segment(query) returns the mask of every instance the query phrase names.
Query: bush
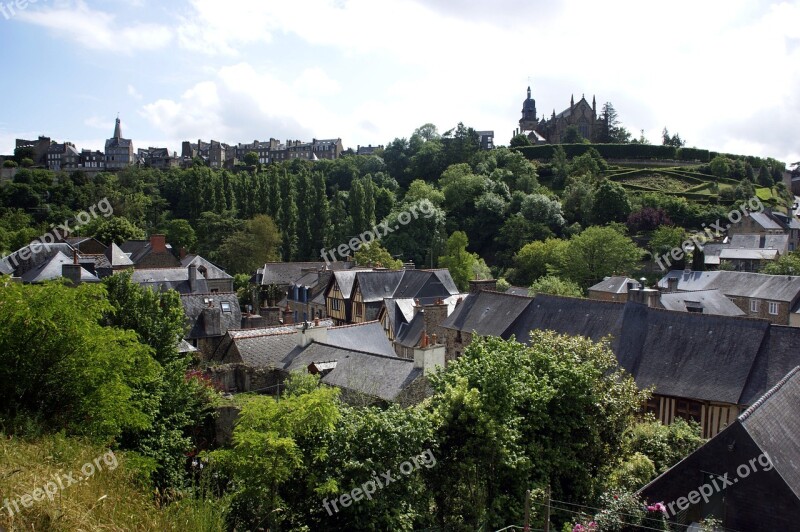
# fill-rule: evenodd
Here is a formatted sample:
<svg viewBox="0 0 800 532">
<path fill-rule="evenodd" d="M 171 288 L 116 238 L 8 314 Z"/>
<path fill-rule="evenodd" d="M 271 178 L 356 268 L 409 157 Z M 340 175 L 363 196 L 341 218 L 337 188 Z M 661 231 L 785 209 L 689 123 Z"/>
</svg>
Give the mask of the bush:
<svg viewBox="0 0 800 532">
<path fill-rule="evenodd" d="M 16 161 L 11 160 L 7 160 L 3 162 L 3 168 L 14 168 L 18 167 L 18 165 Z"/>
</svg>

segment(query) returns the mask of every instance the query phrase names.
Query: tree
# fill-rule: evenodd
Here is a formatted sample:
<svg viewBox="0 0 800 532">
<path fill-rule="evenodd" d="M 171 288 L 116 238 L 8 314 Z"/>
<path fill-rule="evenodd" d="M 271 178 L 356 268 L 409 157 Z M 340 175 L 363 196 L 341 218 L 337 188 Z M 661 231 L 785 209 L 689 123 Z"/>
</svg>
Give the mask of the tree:
<svg viewBox="0 0 800 532">
<path fill-rule="evenodd" d="M 529 289 L 529 295 L 534 296 L 538 293 L 562 296 L 577 297 L 583 297 L 583 290 L 575 283 L 568 280 L 564 280 L 552 275 L 548 275 L 535 280 Z"/>
<path fill-rule="evenodd" d="M 268 396 L 255 396 L 245 399 L 233 435 L 233 447 L 212 452 L 210 456 L 213 469 L 232 479 L 231 507 L 228 515 L 229 529 L 255 530 L 264 525 L 273 530 L 281 529 L 285 523 L 292 521 L 292 508 L 287 508 L 284 496 L 299 486 L 292 486 L 303 480 L 306 489 L 318 488 L 317 495 L 338 496 L 338 487 L 335 482 L 319 483 L 316 475 L 311 474 L 314 469 L 324 465 L 330 438 L 341 415 L 337 401 L 339 388 L 316 386 L 317 377 L 306 375 L 292 375 L 289 380 L 286 392 L 278 400 Z"/>
<path fill-rule="evenodd" d="M 437 465 L 428 472 L 427 481 L 434 493 L 437 524 L 440 529 L 477 530 L 482 526 L 495 531 L 506 523 L 521 520 L 524 510 L 525 489 L 552 485 L 554 499 L 576 501 L 589 499 L 604 485 L 606 465 L 614 462 L 625 431 L 632 423 L 645 397 L 637 388 L 631 377 L 620 370 L 608 345 L 579 337 L 562 336 L 535 329 L 523 344 L 494 337 L 474 339 L 460 358 L 444 372 L 431 376 L 434 392 L 428 405 L 437 422 L 435 429 Z"/>
<path fill-rule="evenodd" d="M 666 213 L 663 208 L 655 208 L 647 206 L 629 215 L 626 224 L 629 230 L 633 232 L 652 231 L 664 225 L 673 225 L 672 221 Z"/>
<path fill-rule="evenodd" d="M 592 218 L 595 224 L 605 224 L 611 222 L 621 222 L 627 220 L 631 210 L 631 205 L 626 191 L 623 186 L 617 183 L 606 179 L 600 184 L 595 193 L 592 209 Z"/>
<path fill-rule="evenodd" d="M 521 133 L 516 135 L 510 140 L 509 147 L 513 148 L 518 147 L 524 147 L 532 145 L 527 135 Z"/>
<path fill-rule="evenodd" d="M 576 125 L 569 125 L 561 137 L 561 144 L 577 144 L 586 143 L 587 141 L 581 134 Z"/>
<path fill-rule="evenodd" d="M 543 241 L 534 241 L 522 247 L 514 257 L 514 264 L 515 268 L 512 282 L 519 285 L 528 286 L 537 279 L 553 271 L 563 260 L 563 255 L 566 251 L 567 241 L 555 238 L 548 238 Z"/>
<path fill-rule="evenodd" d="M 617 113 L 611 102 L 607 102 L 603 105 L 599 119 L 602 125 L 602 131 L 600 137 L 599 142 L 604 143 L 626 143 L 630 142 L 631 134 L 627 129 L 621 126 Z"/>
<path fill-rule="evenodd" d="M 664 127 L 662 133 L 662 145 L 667 146 L 672 146 L 678 148 L 682 147 L 687 143 L 681 139 L 680 135 L 677 133 L 671 137 L 666 127 Z"/>
<path fill-rule="evenodd" d="M 761 166 L 759 170 L 758 179 L 758 184 L 764 187 L 770 187 L 774 186 L 775 182 L 769 170 L 766 166 Z"/>
<path fill-rule="evenodd" d="M 109 245 L 113 242 L 119 245 L 128 240 L 141 240 L 145 238 L 145 232 L 134 225 L 126 218 L 116 216 L 101 221 L 94 229 L 87 228 L 87 236 L 92 236 L 105 245 Z"/>
<path fill-rule="evenodd" d="M 280 256 L 281 242 L 281 236 L 273 220 L 268 215 L 259 215 L 245 223 L 244 229 L 236 232 L 226 238 L 219 249 L 219 260 L 225 266 L 229 273 L 251 273 L 265 263 L 278 260 Z"/>
<path fill-rule="evenodd" d="M 714 176 L 718 178 L 728 178 L 731 173 L 732 161 L 726 157 L 718 155 L 709 163 L 709 168 Z"/>
<path fill-rule="evenodd" d="M 63 428 L 67 433 L 84 435 L 96 441 L 113 441 L 127 431 L 145 430 L 151 425 L 151 398 L 145 391 L 158 380 L 159 366 L 150 355 L 150 348 L 139 342 L 134 332 L 101 325 L 103 317 L 114 309 L 102 285 L 84 284 L 74 288 L 55 282 L 38 285 L 26 285 L 12 282 L 6 277 L 0 279 L 0 320 L 4 324 L 0 331 L 0 377 L 4 384 L 0 388 L 0 416 L 7 431 L 26 418 L 41 422 L 43 427 Z"/>
<path fill-rule="evenodd" d="M 447 239 L 446 248 L 446 255 L 439 257 L 439 261 L 440 267 L 448 269 L 456 285 L 462 292 L 467 290 L 469 286 L 469 282 L 472 278 L 473 267 L 478 258 L 475 254 L 467 251 L 468 241 L 467 235 L 461 231 L 456 231 Z"/>
<path fill-rule="evenodd" d="M 664 425 L 655 419 L 651 415 L 643 421 L 632 426 L 625 434 L 625 441 L 624 452 L 633 455 L 639 453 L 650 459 L 654 466 L 655 475 L 661 474 L 699 448 L 705 441 L 701 435 L 701 428 L 699 424 L 693 421 L 688 422 L 680 418 L 676 418 L 670 425 Z M 646 479 L 646 483 L 653 479 Z"/>
<path fill-rule="evenodd" d="M 541 224 L 553 228 L 561 228 L 565 223 L 562 213 L 561 203 L 556 199 L 552 199 L 542 194 L 532 194 L 526 196 L 522 202 L 520 212 L 526 219 L 536 224 Z"/>
<path fill-rule="evenodd" d="M 418 179 L 411 182 L 404 196 L 404 203 L 411 204 L 424 199 L 429 201 L 434 205 L 438 207 L 442 206 L 445 200 L 444 194 L 433 185 Z"/>
<path fill-rule="evenodd" d="M 668 256 L 673 249 L 681 249 L 681 245 L 686 239 L 686 232 L 684 228 L 680 227 L 664 225 L 656 229 L 653 233 L 650 242 L 650 250 L 655 261 L 656 260 L 666 255 Z M 684 261 L 675 262 L 673 258 L 668 257 L 670 261 L 676 264 L 680 264 Z"/>
<path fill-rule="evenodd" d="M 390 269 L 402 269 L 403 265 L 403 261 L 399 260 L 393 258 L 390 253 L 377 242 L 365 243 L 355 252 L 354 257 L 356 264 L 360 266 L 365 266 L 382 267 Z"/>
<path fill-rule="evenodd" d="M 3 168 L 14 168 L 18 167 L 18 163 L 14 160 L 8 159 L 3 162 Z"/>
<path fill-rule="evenodd" d="M 561 262 L 556 269 L 560 277 L 571 280 L 579 284 L 582 288 L 586 288 L 608 276 L 631 273 L 634 268 L 641 258 L 642 250 L 636 246 L 634 242 L 612 227 L 588 227 L 584 232 L 574 236 L 568 242 Z"/>
<path fill-rule="evenodd" d="M 560 188 L 564 186 L 569 170 L 566 153 L 564 149 L 561 145 L 557 145 L 553 152 L 553 156 L 551 161 L 551 165 L 553 173 L 553 186 L 556 188 Z"/>
<path fill-rule="evenodd" d="M 165 234 L 168 242 L 172 245 L 174 249 L 179 249 L 194 250 L 197 240 L 196 234 L 194 230 L 187 220 L 181 219 L 175 219 L 167 223 Z"/>
<path fill-rule="evenodd" d="M 252 167 L 256 167 L 259 162 L 259 158 L 258 153 L 254 151 L 249 151 L 251 152 L 246 153 L 244 157 L 244 161 L 246 165 Z"/>
<path fill-rule="evenodd" d="M 778 261 L 771 262 L 764 267 L 761 273 L 773 275 L 800 275 L 800 252 L 796 251 L 793 251 L 778 258 Z"/>
</svg>

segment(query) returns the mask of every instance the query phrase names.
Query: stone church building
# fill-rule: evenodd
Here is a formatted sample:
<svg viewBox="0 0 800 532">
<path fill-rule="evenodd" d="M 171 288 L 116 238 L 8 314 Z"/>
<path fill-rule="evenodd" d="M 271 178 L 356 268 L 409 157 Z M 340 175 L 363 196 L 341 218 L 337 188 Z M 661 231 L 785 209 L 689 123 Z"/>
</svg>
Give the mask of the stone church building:
<svg viewBox="0 0 800 532">
<path fill-rule="evenodd" d="M 530 85 L 527 90 L 527 98 L 523 103 L 522 114 L 519 124 L 519 130 L 527 134 L 532 144 L 555 143 L 560 143 L 564 134 L 569 126 L 575 126 L 584 138 L 595 141 L 601 132 L 601 120 L 597 117 L 596 101 L 593 96 L 591 106 L 583 96 L 577 103 L 571 98 L 569 107 L 557 115 L 554 109 L 551 116 L 548 120 L 537 118 L 536 102 L 531 95 Z"/>
</svg>

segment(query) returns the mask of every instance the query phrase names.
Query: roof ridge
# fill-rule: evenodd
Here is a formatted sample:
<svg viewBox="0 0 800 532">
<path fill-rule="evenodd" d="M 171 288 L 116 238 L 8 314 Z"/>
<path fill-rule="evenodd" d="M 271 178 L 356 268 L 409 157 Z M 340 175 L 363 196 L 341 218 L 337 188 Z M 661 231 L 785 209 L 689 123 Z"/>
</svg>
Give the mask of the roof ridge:
<svg viewBox="0 0 800 532">
<path fill-rule="evenodd" d="M 180 295 L 181 297 L 200 296 L 213 296 L 232 295 L 236 295 L 236 292 L 208 292 L 206 293 L 181 293 Z M 153 283 L 164 282 L 159 280 L 157 281 L 144 281 L 147 282 Z M 140 271 L 142 270 L 137 270 Z"/>
<path fill-rule="evenodd" d="M 342 329 L 360 326 L 373 323 L 380 323 L 379 320 L 372 320 L 364 322 L 348 324 L 337 326 L 333 326 L 328 328 L 329 330 L 334 329 Z"/>
<path fill-rule="evenodd" d="M 532 301 L 534 299 L 532 296 L 513 294 L 506 292 L 502 292 L 495 290 L 480 290 L 477 292 L 469 293 L 466 295 L 478 295 L 482 292 L 485 292 L 494 294 L 498 294 L 510 297 L 528 299 Z M 453 294 L 452 296 L 459 295 L 461 294 Z"/>
<path fill-rule="evenodd" d="M 776 393 L 796 374 L 800 371 L 800 366 L 796 366 L 774 386 L 738 417 L 738 421 L 742 422 L 746 420 L 760 407 L 765 403 Z"/>
<path fill-rule="evenodd" d="M 399 357 L 364 351 L 357 349 L 334 345 L 329 343 L 313 341 L 306 349 L 312 345 L 317 344 L 323 346 L 341 350 L 354 352 L 371 356 L 393 360 L 398 360 L 413 363 L 413 360 Z"/>
</svg>

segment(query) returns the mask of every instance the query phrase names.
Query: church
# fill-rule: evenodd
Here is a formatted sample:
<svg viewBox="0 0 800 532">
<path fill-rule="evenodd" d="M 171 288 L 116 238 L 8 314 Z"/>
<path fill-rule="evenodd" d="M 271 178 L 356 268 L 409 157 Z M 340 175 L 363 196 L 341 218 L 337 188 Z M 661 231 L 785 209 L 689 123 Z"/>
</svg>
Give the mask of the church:
<svg viewBox="0 0 800 532">
<path fill-rule="evenodd" d="M 561 143 L 562 138 L 568 127 L 575 126 L 583 137 L 594 142 L 601 133 L 601 121 L 597 118 L 596 101 L 593 96 L 591 106 L 583 96 L 576 104 L 572 96 L 569 107 L 557 115 L 554 109 L 552 115 L 548 120 L 537 118 L 536 102 L 531 95 L 530 85 L 527 90 L 527 97 L 523 103 L 522 114 L 519 124 L 519 131 L 527 135 L 532 144 Z"/>
</svg>

